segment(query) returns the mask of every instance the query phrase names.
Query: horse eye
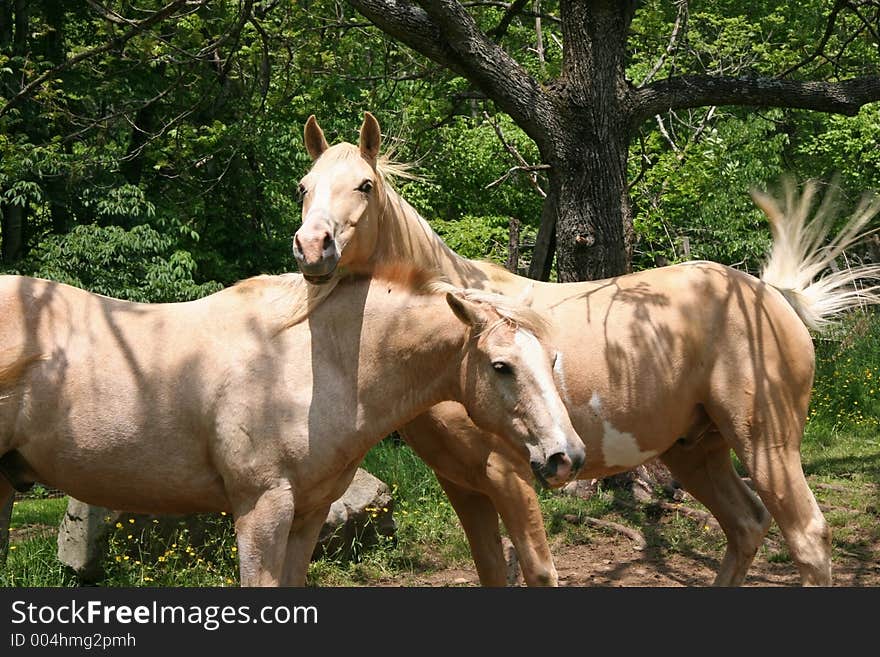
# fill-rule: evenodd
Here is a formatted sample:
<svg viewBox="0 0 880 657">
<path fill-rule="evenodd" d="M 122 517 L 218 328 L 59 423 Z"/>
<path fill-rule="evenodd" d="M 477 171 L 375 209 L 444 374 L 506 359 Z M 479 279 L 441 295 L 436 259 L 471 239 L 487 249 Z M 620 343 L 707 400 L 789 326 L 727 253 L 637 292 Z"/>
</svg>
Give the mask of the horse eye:
<svg viewBox="0 0 880 657">
<path fill-rule="evenodd" d="M 365 194 L 369 193 L 373 189 L 373 184 L 371 180 L 364 180 L 356 190 Z"/>
<path fill-rule="evenodd" d="M 509 375 L 513 373 L 511 366 L 507 363 L 498 361 L 492 363 L 492 367 L 498 374 L 505 375 Z"/>
<path fill-rule="evenodd" d="M 307 194 L 307 190 L 303 184 L 299 184 L 298 189 L 298 196 L 301 201 L 305 196 Z"/>
</svg>

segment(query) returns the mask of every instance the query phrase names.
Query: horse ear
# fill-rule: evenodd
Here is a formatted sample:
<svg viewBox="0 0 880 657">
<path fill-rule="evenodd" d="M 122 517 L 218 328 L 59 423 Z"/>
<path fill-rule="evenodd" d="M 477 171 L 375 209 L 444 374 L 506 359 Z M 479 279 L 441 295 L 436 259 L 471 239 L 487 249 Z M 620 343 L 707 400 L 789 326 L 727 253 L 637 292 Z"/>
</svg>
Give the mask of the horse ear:
<svg viewBox="0 0 880 657">
<path fill-rule="evenodd" d="M 318 159 L 329 147 L 329 145 L 325 138 L 324 134 L 317 121 L 315 115 L 310 115 L 305 125 L 304 132 L 304 140 L 306 148 L 313 161 Z"/>
<path fill-rule="evenodd" d="M 375 117 L 369 112 L 365 112 L 364 120 L 360 130 L 360 151 L 368 159 L 375 160 L 378 155 L 381 142 L 381 135 L 379 123 Z"/>
<path fill-rule="evenodd" d="M 467 325 L 473 327 L 480 327 L 486 324 L 487 319 L 485 315 L 475 303 L 466 300 L 448 291 L 446 297 L 447 302 L 455 315 L 460 320 Z"/>
</svg>

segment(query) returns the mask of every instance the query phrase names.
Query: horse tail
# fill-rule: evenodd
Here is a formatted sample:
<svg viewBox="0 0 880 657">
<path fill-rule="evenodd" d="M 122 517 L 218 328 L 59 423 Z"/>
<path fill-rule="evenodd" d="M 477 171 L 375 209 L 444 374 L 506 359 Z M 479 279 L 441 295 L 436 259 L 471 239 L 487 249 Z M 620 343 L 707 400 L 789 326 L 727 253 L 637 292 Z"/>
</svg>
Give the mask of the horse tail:
<svg viewBox="0 0 880 657">
<path fill-rule="evenodd" d="M 843 227 L 829 240 L 835 204 L 836 188 L 827 193 L 811 220 L 810 216 L 816 185 L 810 182 L 799 195 L 793 181 L 787 180 L 784 186 L 784 197 L 781 205 L 779 200 L 761 192 L 753 191 L 752 198 L 769 219 L 773 245 L 759 278 L 780 291 L 806 326 L 820 332 L 832 325 L 839 314 L 851 309 L 880 303 L 880 284 L 865 285 L 865 281 L 880 278 L 880 263 L 838 267 L 835 260 L 849 247 L 874 231 L 865 229 L 869 222 L 880 210 L 880 198 L 865 196 Z"/>
</svg>

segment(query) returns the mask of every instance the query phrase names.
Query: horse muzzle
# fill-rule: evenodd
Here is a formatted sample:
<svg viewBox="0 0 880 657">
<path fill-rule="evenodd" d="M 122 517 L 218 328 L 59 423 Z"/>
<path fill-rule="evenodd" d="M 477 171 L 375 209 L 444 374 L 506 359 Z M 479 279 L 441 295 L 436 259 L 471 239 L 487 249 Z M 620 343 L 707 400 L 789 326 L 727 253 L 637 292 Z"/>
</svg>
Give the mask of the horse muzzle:
<svg viewBox="0 0 880 657">
<path fill-rule="evenodd" d="M 328 229 L 323 227 L 308 227 L 304 226 L 294 235 L 293 246 L 293 254 L 300 270 L 306 280 L 313 284 L 322 284 L 330 281 L 336 270 L 340 257 L 336 242 Z"/>
<path fill-rule="evenodd" d="M 550 488 L 557 488 L 575 478 L 583 465 L 585 457 L 583 451 L 572 454 L 561 452 L 557 452 L 551 455 L 543 461 L 531 460 L 530 465 L 535 476 L 542 486 Z"/>
</svg>

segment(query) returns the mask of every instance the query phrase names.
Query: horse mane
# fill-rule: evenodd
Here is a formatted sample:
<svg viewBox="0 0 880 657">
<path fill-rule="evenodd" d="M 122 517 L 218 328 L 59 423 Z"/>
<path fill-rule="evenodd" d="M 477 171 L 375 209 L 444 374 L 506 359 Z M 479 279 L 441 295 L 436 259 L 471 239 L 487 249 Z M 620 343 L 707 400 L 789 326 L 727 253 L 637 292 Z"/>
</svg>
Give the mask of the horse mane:
<svg viewBox="0 0 880 657">
<path fill-rule="evenodd" d="M 32 354 L 18 357 L 10 362 L 0 364 L 0 390 L 7 390 L 14 387 L 19 381 L 28 368 L 39 360 L 43 360 L 46 356 L 40 353 L 32 353 Z M 9 397 L 9 393 L 0 393 L 0 402 Z"/>
<path fill-rule="evenodd" d="M 398 284 L 415 294 L 427 296 L 449 293 L 472 302 L 488 305 L 500 316 L 499 321 L 485 328 L 487 333 L 505 324 L 528 331 L 540 339 L 549 335 L 549 322 L 533 309 L 515 300 L 502 295 L 481 290 L 460 288 L 453 285 L 439 272 L 404 262 L 394 262 L 361 267 L 348 268 L 338 277 L 323 285 L 316 286 L 308 283 L 300 274 L 266 275 L 255 276 L 236 283 L 231 289 L 243 293 L 258 293 L 270 295 L 270 303 L 283 307 L 279 332 L 305 321 L 314 311 L 337 287 L 366 279 L 379 280 L 393 284 Z"/>
<path fill-rule="evenodd" d="M 393 185 L 394 181 L 402 179 L 409 180 L 423 180 L 424 177 L 414 172 L 416 164 L 400 161 L 395 158 L 395 150 L 393 146 L 379 155 L 375 163 L 376 170 L 384 182 Z M 340 142 L 330 147 L 322 153 L 317 162 L 345 161 L 360 158 L 361 154 L 359 147 L 348 142 Z"/>
<path fill-rule="evenodd" d="M 532 334 L 540 340 L 545 340 L 550 334 L 550 322 L 545 317 L 526 305 L 506 296 L 495 293 L 477 289 L 466 289 L 458 288 L 442 281 L 437 281 L 435 289 L 449 291 L 467 300 L 488 305 L 501 317 L 498 321 L 486 327 L 485 332 L 488 333 L 503 325 L 511 326 L 515 329 L 522 329 Z"/>
<path fill-rule="evenodd" d="M 259 275 L 242 280 L 234 284 L 229 290 L 242 294 L 264 295 L 267 303 L 278 309 L 278 326 L 275 332 L 277 334 L 306 320 L 314 311 L 332 292 L 338 284 L 339 279 L 335 278 L 323 285 L 313 285 L 308 283 L 300 273 L 289 273 L 278 275 Z"/>
<path fill-rule="evenodd" d="M 376 170 L 382 178 L 385 183 L 393 187 L 398 180 L 423 181 L 425 177 L 415 172 L 416 163 L 404 162 L 395 159 L 395 155 L 393 147 L 377 157 Z"/>
</svg>

